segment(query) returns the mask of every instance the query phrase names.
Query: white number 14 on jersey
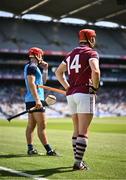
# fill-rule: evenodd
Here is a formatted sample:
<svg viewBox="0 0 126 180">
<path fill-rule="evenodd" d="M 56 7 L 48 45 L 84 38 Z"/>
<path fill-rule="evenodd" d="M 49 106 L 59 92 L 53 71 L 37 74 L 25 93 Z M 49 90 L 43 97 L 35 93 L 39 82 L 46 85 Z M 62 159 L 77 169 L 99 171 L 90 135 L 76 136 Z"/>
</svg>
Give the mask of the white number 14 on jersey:
<svg viewBox="0 0 126 180">
<path fill-rule="evenodd" d="M 79 73 L 79 68 L 81 68 L 81 64 L 79 64 L 79 54 L 77 54 L 76 56 L 75 54 L 74 60 L 73 58 L 71 65 L 70 62 L 70 56 L 66 59 L 67 63 L 68 67 L 67 65 L 68 69 L 68 74 L 70 74 L 70 70 L 73 69 L 75 69 L 75 73 Z"/>
</svg>

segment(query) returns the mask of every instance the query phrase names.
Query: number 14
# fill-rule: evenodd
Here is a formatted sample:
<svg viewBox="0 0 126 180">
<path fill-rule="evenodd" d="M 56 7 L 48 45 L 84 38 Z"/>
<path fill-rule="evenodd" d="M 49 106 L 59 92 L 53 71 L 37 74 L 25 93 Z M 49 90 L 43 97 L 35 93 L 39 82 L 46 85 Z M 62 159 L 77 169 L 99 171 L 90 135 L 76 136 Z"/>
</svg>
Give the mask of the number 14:
<svg viewBox="0 0 126 180">
<path fill-rule="evenodd" d="M 76 56 L 75 54 L 74 60 L 73 58 L 71 65 L 70 62 L 70 56 L 68 56 L 67 60 L 66 58 L 68 70 L 68 74 L 70 74 L 70 70 L 73 69 L 75 69 L 75 73 L 79 73 L 79 68 L 81 68 L 81 64 L 79 64 L 79 54 L 77 54 Z"/>
</svg>

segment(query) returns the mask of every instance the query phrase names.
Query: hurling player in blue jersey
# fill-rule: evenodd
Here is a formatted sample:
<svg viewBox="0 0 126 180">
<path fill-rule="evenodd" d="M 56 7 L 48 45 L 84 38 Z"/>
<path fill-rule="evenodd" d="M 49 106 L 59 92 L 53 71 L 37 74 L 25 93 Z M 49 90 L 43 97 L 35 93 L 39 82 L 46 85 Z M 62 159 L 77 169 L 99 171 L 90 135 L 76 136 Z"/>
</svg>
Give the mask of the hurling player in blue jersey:
<svg viewBox="0 0 126 180">
<path fill-rule="evenodd" d="M 42 59 L 43 53 L 42 49 L 35 47 L 29 49 L 29 56 L 30 60 L 25 66 L 24 71 L 24 75 L 26 87 L 27 93 L 26 91 L 25 99 L 26 109 L 31 109 L 29 108 L 35 107 L 35 110 L 32 112 L 28 113 L 28 122 L 26 130 L 26 137 L 28 149 L 27 153 L 30 155 L 38 154 L 37 150 L 33 147 L 33 142 L 34 130 L 37 124 L 37 133 L 39 138 L 41 142 L 45 148 L 47 152 L 47 155 L 53 156 L 57 155 L 56 153 L 51 147 L 48 142 L 47 136 L 46 133 L 46 127 L 45 108 L 43 107 L 44 95 L 44 90 L 41 88 L 37 88 L 37 85 L 42 85 L 46 82 L 48 75 L 48 63 L 46 62 Z M 43 69 L 43 72 L 41 72 L 41 69 Z"/>
</svg>

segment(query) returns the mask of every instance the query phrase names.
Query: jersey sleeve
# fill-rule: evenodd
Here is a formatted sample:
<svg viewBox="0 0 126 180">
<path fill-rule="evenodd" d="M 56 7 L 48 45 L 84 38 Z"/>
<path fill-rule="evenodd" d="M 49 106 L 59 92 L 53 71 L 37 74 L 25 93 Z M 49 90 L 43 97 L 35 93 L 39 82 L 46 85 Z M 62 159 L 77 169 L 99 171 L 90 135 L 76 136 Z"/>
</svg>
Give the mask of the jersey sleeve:
<svg viewBox="0 0 126 180">
<path fill-rule="evenodd" d="M 71 52 L 69 52 L 66 56 L 64 60 L 62 62 L 65 66 L 67 63 L 66 59 L 67 59 Z"/>
<path fill-rule="evenodd" d="M 28 66 L 27 71 L 27 75 L 34 75 L 35 76 L 37 69 L 35 66 Z"/>
<path fill-rule="evenodd" d="M 89 58 L 90 59 L 95 58 L 99 60 L 99 54 L 95 51 L 91 51 Z"/>
<path fill-rule="evenodd" d="M 66 65 L 66 61 L 65 58 L 62 62 L 62 64 Z"/>
</svg>

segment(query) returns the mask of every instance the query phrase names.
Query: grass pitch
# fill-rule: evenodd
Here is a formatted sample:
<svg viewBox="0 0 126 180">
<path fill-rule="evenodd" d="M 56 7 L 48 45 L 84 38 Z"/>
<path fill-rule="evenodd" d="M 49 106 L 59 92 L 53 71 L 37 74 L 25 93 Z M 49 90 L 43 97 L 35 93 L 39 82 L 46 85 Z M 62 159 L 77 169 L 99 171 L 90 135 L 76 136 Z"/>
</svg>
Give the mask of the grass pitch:
<svg viewBox="0 0 126 180">
<path fill-rule="evenodd" d="M 87 151 L 85 155 L 85 161 L 89 164 L 90 170 L 86 172 L 84 171 L 72 171 L 73 160 L 73 156 L 71 143 L 72 129 L 72 124 L 71 119 L 48 119 L 47 130 L 48 137 L 50 144 L 52 144 L 53 148 L 57 150 L 62 156 L 58 157 L 48 157 L 45 155 L 45 151 L 43 147 L 38 139 L 35 130 L 35 145 L 39 152 L 44 154 L 39 156 L 30 157 L 26 155 L 27 148 L 26 144 L 25 135 L 26 120 L 13 120 L 10 124 L 5 120 L 0 120 L 0 166 L 13 169 L 19 171 L 30 174 L 34 176 L 41 177 L 49 179 L 85 179 L 121 179 L 126 179 L 126 117 L 114 117 L 112 118 L 95 118 L 92 122 L 89 132 L 89 143 Z M 19 179 L 29 179 L 24 177 L 1 170 L 0 173 L 0 179 L 11 179 L 15 180 Z"/>
</svg>

